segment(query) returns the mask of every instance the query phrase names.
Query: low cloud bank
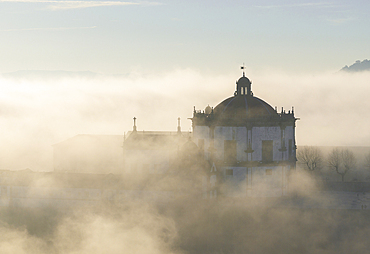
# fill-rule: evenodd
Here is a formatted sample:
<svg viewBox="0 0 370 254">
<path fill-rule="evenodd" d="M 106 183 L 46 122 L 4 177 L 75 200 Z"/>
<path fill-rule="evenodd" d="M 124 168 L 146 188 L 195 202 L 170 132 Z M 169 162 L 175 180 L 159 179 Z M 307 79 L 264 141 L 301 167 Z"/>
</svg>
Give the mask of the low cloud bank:
<svg viewBox="0 0 370 254">
<path fill-rule="evenodd" d="M 137 117 L 138 130 L 176 130 L 177 116 L 182 118 L 182 131 L 191 131 L 191 121 L 186 119 L 191 117 L 193 108 L 203 109 L 208 105 L 215 106 L 226 98 L 232 96 L 235 89 L 235 81 L 240 77 L 239 73 L 223 75 L 203 75 L 195 71 L 187 69 L 151 77 L 135 74 L 122 77 L 111 77 L 99 76 L 95 78 L 77 77 L 58 78 L 54 80 L 49 77 L 45 80 L 41 78 L 25 79 L 0 78 L 0 122 L 3 133 L 0 137 L 1 164 L 0 168 L 11 169 L 30 168 L 34 170 L 52 170 L 52 145 L 78 134 L 121 134 L 132 129 L 132 117 Z M 282 106 L 288 111 L 294 105 L 296 117 L 301 119 L 297 124 L 297 145 L 349 145 L 368 146 L 370 142 L 367 116 L 370 103 L 367 97 L 370 92 L 368 82 L 370 73 L 335 73 L 310 75 L 291 75 L 270 71 L 263 73 L 248 72 L 247 76 L 252 80 L 252 88 L 254 95 L 264 100 L 280 111 Z"/>
</svg>

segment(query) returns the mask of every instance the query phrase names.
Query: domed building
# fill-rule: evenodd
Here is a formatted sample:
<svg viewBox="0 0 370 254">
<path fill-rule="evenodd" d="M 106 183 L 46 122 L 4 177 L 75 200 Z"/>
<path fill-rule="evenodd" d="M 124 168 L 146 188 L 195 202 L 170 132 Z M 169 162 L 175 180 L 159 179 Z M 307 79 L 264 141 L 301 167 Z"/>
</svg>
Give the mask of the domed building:
<svg viewBox="0 0 370 254">
<path fill-rule="evenodd" d="M 286 112 L 282 109 L 280 113 L 264 101 L 254 96 L 251 87 L 251 81 L 244 74 L 236 83 L 236 90 L 233 96 L 226 99 L 212 109 L 209 105 L 204 111 L 194 109 L 192 120 L 193 132 L 193 141 L 197 144 L 205 159 L 209 160 L 213 166 L 211 170 L 213 174 L 210 178 L 210 189 L 209 193 L 210 197 L 219 195 L 230 196 L 246 196 L 255 197 L 259 196 L 272 197 L 281 196 L 287 193 L 289 172 L 295 168 L 296 162 L 295 123 L 294 110 Z M 214 179 L 217 176 L 217 185 Z"/>
<path fill-rule="evenodd" d="M 293 109 L 287 112 L 282 109 L 279 113 L 267 103 L 253 94 L 251 87 L 252 83 L 243 73 L 242 77 L 236 82 L 236 90 L 233 96 L 227 98 L 214 107 L 208 106 L 203 110 L 194 110 L 192 120 L 193 132 L 182 132 L 179 118 L 177 131 L 138 131 L 135 116 L 133 130 L 124 135 L 80 135 L 54 145 L 54 162 L 55 170 L 61 172 L 90 173 L 104 174 L 108 173 L 132 175 L 137 174 L 139 179 L 155 178 L 160 175 L 172 175 L 176 174 L 189 180 L 193 179 L 198 188 L 192 188 L 197 190 L 201 189 L 203 198 L 211 198 L 219 196 L 240 197 L 277 197 L 287 194 L 289 174 L 296 164 L 295 118 Z"/>
</svg>

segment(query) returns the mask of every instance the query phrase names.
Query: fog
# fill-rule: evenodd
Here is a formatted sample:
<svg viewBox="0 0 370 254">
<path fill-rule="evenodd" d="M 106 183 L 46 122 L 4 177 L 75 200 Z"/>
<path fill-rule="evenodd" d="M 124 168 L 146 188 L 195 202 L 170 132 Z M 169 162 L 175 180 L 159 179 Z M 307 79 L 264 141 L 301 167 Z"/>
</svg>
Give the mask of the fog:
<svg viewBox="0 0 370 254">
<path fill-rule="evenodd" d="M 370 222 L 368 210 L 349 210 L 316 208 L 326 203 L 333 202 L 328 195 L 318 193 L 320 185 L 303 171 L 298 170 L 292 177 L 291 195 L 280 199 L 262 198 L 235 198 L 201 199 L 200 193 L 194 192 L 190 184 L 175 176 L 169 179 L 163 178 L 144 187 L 150 189 L 169 181 L 175 184 L 181 184 L 189 190 L 189 194 L 178 196 L 170 201 L 149 201 L 143 197 L 127 198 L 122 203 L 114 199 L 102 201 L 94 206 L 76 206 L 57 209 L 53 207 L 33 208 L 11 207 L 1 207 L 0 230 L 2 237 L 0 241 L 0 252 L 16 254 L 27 253 L 156 253 L 164 254 L 171 253 L 331 253 L 365 253 L 370 246 L 368 239 Z M 30 189 L 40 187 L 39 183 L 47 181 L 49 185 L 54 185 L 51 179 L 32 184 Z M 298 203 L 311 204 L 305 208 L 297 206 Z"/>
<path fill-rule="evenodd" d="M 0 115 L 0 125 L 3 133 L 0 137 L 0 168 L 14 170 L 28 168 L 38 171 L 53 171 L 52 158 L 52 145 L 79 134 L 111 134 L 120 135 L 132 129 L 132 117 L 137 117 L 138 130 L 176 130 L 177 118 L 181 117 L 182 131 L 191 131 L 191 121 L 186 118 L 192 117 L 193 105 L 198 109 L 204 109 L 208 104 L 213 107 L 226 98 L 232 96 L 235 90 L 235 81 L 241 76 L 239 72 L 224 74 L 203 74 L 191 69 L 182 69 L 173 72 L 151 76 L 136 72 L 121 76 L 110 76 L 98 75 L 91 77 L 68 76 L 55 78 L 38 76 L 31 77 L 0 77 Z M 266 101 L 272 106 L 289 110 L 294 106 L 295 114 L 299 119 L 296 131 L 298 145 L 337 145 L 368 146 L 370 142 L 367 117 L 370 102 L 367 97 L 370 89 L 368 83 L 370 72 L 365 72 L 353 74 L 340 72 L 308 74 L 290 74 L 272 70 L 260 71 L 247 70 L 246 75 L 251 79 L 254 95 Z"/>
<path fill-rule="evenodd" d="M 128 202 L 125 207 L 113 207 L 107 203 L 104 208 L 82 208 L 67 212 L 56 211 L 52 208 L 36 209 L 8 208 L 2 210 L 0 230 L 4 236 L 0 242 L 0 252 L 5 253 L 124 253 L 172 253 L 168 250 L 176 234 L 173 221 L 163 216 L 159 216 L 157 212 L 149 207 L 142 201 L 138 207 L 138 200 L 136 204 Z"/>
<path fill-rule="evenodd" d="M 200 163 L 190 164 L 181 160 L 179 166 L 173 167 L 179 171 L 154 175 L 136 174 L 125 175 L 123 179 L 115 179 L 117 184 L 105 183 L 110 188 L 125 188 L 137 194 L 106 198 L 89 205 L 66 206 L 62 208 L 49 205 L 28 208 L 15 206 L 1 207 L 0 226 L 0 253 L 175 253 L 364 253 L 370 248 L 368 239 L 370 224 L 367 210 L 341 209 L 343 201 L 328 193 L 322 192 L 322 183 L 312 175 L 299 168 L 290 175 L 289 195 L 281 198 L 231 198 L 203 199 L 201 183 L 208 165 Z M 0 82 L 1 113 L 0 122 L 2 133 L 0 140 L 0 168 L 14 170 L 29 168 L 35 171 L 53 171 L 53 145 L 78 134 L 103 134 L 122 135 L 133 128 L 132 118 L 136 116 L 138 130 L 169 130 L 176 131 L 177 117 L 181 117 L 182 132 L 191 131 L 191 121 L 186 119 L 192 116 L 193 106 L 203 110 L 208 104 L 213 107 L 226 98 L 233 95 L 236 81 L 240 74 L 204 75 L 194 70 L 187 69 L 154 76 L 133 73 L 122 76 L 93 75 L 92 77 L 79 75 L 51 77 L 1 77 Z M 370 73 L 326 73 L 311 75 L 294 75 L 273 71 L 259 72 L 247 71 L 247 75 L 252 81 L 254 95 L 281 109 L 290 110 L 294 105 L 295 115 L 301 119 L 297 123 L 297 145 L 339 145 L 368 146 L 370 141 L 367 116 Z M 54 195 L 67 182 L 62 175 L 32 176 L 24 197 L 40 192 L 39 202 L 43 202 Z M 98 182 L 73 176 L 75 188 L 94 188 L 98 191 L 103 191 L 105 187 Z M 156 199 L 148 198 L 148 192 L 172 191 L 174 195 Z M 33 173 L 25 171 L 13 186 L 19 184 Z M 265 186 L 253 186 L 258 190 Z M 105 181 L 104 176 L 96 176 Z M 89 180 L 92 187 L 86 186 Z"/>
</svg>

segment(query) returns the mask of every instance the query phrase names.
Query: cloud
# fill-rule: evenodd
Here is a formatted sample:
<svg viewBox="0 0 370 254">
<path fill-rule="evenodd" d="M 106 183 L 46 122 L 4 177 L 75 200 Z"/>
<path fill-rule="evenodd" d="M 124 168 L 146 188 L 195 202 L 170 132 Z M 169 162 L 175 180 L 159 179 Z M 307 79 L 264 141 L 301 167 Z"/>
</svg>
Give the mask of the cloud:
<svg viewBox="0 0 370 254">
<path fill-rule="evenodd" d="M 254 7 L 266 9 L 279 8 L 284 8 L 289 7 L 287 8 L 294 7 L 312 7 L 323 8 L 327 8 L 338 7 L 335 4 L 327 2 L 320 2 L 316 3 L 309 2 L 305 3 L 290 4 L 280 5 L 257 5 Z"/>
<path fill-rule="evenodd" d="M 333 24 L 341 24 L 349 22 L 354 20 L 354 18 L 350 17 L 348 18 L 344 18 L 330 19 L 329 17 L 328 21 Z"/>
<path fill-rule="evenodd" d="M 60 10 L 77 9 L 95 7 L 118 6 L 141 5 L 157 5 L 160 3 L 150 2 L 136 2 L 114 1 L 80 1 L 60 0 L 62 1 L 54 0 L 0 0 L 0 2 L 4 2 L 25 3 L 42 3 L 49 4 L 47 8 L 53 10 Z"/>
<path fill-rule="evenodd" d="M 92 26 L 88 27 L 60 27 L 42 28 L 30 28 L 12 29 L 0 30 L 0 31 L 4 32 L 21 31 L 55 31 L 72 30 L 89 29 L 94 29 L 98 26 Z"/>
<path fill-rule="evenodd" d="M 58 2 L 48 7 L 53 10 L 73 9 L 86 8 L 95 7 L 114 6 L 119 6 L 134 5 L 138 5 L 138 3 L 129 2 L 113 1 L 60 1 L 61 2 L 57 1 Z"/>
<path fill-rule="evenodd" d="M 346 5 L 329 2 L 308 2 L 304 3 L 283 4 L 277 5 L 256 5 L 253 7 L 264 10 L 271 10 L 276 9 L 278 10 L 287 9 L 289 10 L 294 9 L 298 11 L 298 9 L 303 9 L 304 11 L 311 10 L 311 11 L 315 10 L 316 12 L 320 11 L 326 13 L 326 17 L 325 19 L 329 24 L 334 25 L 339 25 L 350 22 L 356 19 L 352 16 L 354 16 Z"/>
</svg>

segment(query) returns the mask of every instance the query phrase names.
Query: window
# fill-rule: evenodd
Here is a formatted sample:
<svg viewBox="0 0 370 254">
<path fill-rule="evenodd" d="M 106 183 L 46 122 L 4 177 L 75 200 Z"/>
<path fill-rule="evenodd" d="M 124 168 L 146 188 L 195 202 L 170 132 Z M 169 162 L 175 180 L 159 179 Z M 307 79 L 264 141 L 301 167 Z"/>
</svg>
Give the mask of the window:
<svg viewBox="0 0 370 254">
<path fill-rule="evenodd" d="M 237 158 L 236 141 L 234 140 L 225 140 L 224 143 L 224 161 L 228 163 L 235 163 Z"/>
<path fill-rule="evenodd" d="M 273 160 L 273 141 L 271 140 L 263 140 L 262 143 L 262 161 L 265 162 L 272 162 Z"/>
<path fill-rule="evenodd" d="M 227 176 L 233 176 L 233 169 L 226 169 L 226 172 L 225 172 Z"/>
<path fill-rule="evenodd" d="M 266 175 L 272 175 L 272 169 L 266 169 Z"/>
</svg>

